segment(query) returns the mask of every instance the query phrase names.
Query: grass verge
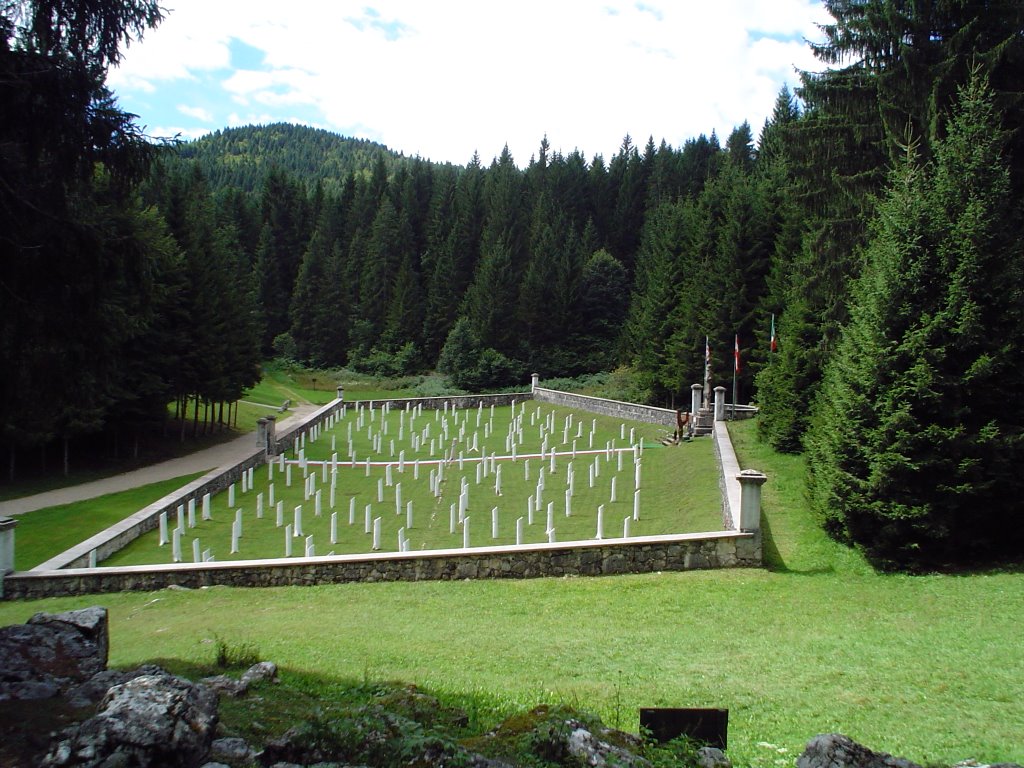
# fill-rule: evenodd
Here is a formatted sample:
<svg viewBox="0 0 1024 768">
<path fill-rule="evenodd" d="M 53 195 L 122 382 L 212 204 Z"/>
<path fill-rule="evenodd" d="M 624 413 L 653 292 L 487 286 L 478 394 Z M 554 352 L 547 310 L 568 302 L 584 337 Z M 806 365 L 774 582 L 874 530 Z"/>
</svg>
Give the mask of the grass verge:
<svg viewBox="0 0 1024 768">
<path fill-rule="evenodd" d="M 47 508 L 19 515 L 16 533 L 15 564 L 16 570 L 28 570 L 101 531 L 203 474 L 196 473 L 133 489 L 79 502 Z"/>
</svg>

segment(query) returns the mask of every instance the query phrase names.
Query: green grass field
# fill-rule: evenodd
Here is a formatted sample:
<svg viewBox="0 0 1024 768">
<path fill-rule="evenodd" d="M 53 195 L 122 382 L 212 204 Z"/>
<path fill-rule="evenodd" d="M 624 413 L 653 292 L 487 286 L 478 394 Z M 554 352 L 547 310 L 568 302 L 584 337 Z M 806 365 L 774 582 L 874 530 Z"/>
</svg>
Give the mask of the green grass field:
<svg viewBox="0 0 1024 768">
<path fill-rule="evenodd" d="M 452 506 L 457 510 L 461 488 L 467 486 L 470 546 L 516 544 L 516 519 L 522 517 L 522 543 L 547 542 L 547 507 L 551 503 L 556 541 L 590 539 L 596 537 L 598 506 L 603 506 L 603 537 L 621 537 L 625 517 L 632 517 L 636 474 L 629 438 L 643 442 L 639 520 L 631 521 L 630 536 L 715 530 L 722 528 L 715 460 L 710 441 L 697 441 L 667 448 L 658 443 L 664 427 L 576 413 L 564 408 L 530 405 L 515 408 L 523 437 L 516 441 L 516 458 L 481 462 L 481 456 L 512 456 L 506 440 L 513 417 L 510 407 L 449 413 L 425 411 L 416 416 L 396 410 L 389 412 L 348 409 L 345 419 L 300 450 L 310 462 L 306 467 L 321 495 L 321 514 L 316 516 L 315 493 L 307 496 L 302 466 L 294 463 L 258 469 L 254 474 L 254 488 L 243 494 L 238 483 L 234 505 L 229 505 L 226 491 L 211 499 L 211 521 L 201 520 L 182 537 L 183 559 L 191 561 L 194 538 L 218 560 L 285 557 L 288 525 L 292 524 L 292 556 L 304 555 L 304 539 L 297 534 L 295 507 L 301 506 L 302 536 L 312 536 L 316 554 L 372 552 L 373 535 L 367 532 L 366 519 L 381 518 L 380 551 L 398 551 L 400 532 L 413 550 L 463 547 L 463 524 L 452 525 Z M 159 546 L 159 531 L 154 531 L 107 559 L 104 566 L 171 562 L 171 546 Z M 540 459 L 543 425 L 554 426 L 547 451 L 556 448 L 555 473 L 551 474 L 551 458 Z M 231 528 L 238 509 L 242 509 L 243 531 L 238 553 L 231 553 Z M 430 477 L 446 454 L 454 458 L 444 465 L 440 496 L 433 494 Z M 546 483 L 530 524 L 529 497 L 534 498 L 542 469 Z M 569 470 L 574 473 L 570 515 L 565 515 Z M 492 536 L 492 511 L 498 509 L 498 537 Z M 331 542 L 331 513 L 337 514 L 335 542 Z M 612 477 L 616 484 L 616 502 L 611 501 Z M 330 459 L 338 453 L 337 475 Z M 408 503 L 412 503 L 412 524 L 409 528 Z M 282 507 L 281 526 L 275 510 L 278 504 Z M 357 458 L 353 467 L 348 439 Z M 331 481 L 337 479 L 331 507 Z M 274 488 L 274 505 L 270 503 L 270 485 Z M 590 471 L 598 468 L 591 488 Z M 501 493 L 496 492 L 500 467 Z"/>
<path fill-rule="evenodd" d="M 261 709 L 277 700 L 302 701 L 306 710 L 323 706 L 363 680 L 401 680 L 416 683 L 470 710 L 482 728 L 515 710 L 543 702 L 568 703 L 599 712 L 608 723 L 634 729 L 639 706 L 724 706 L 730 709 L 729 754 L 736 765 L 790 766 L 809 736 L 838 730 L 866 744 L 925 764 L 965 760 L 1024 762 L 1024 645 L 1024 574 L 1017 572 L 916 576 L 877 574 L 856 554 L 825 539 L 802 503 L 802 460 L 772 453 L 757 442 L 753 422 L 731 427 L 742 465 L 765 471 L 764 510 L 771 569 L 670 573 L 598 578 L 368 584 L 253 590 L 221 588 L 0 603 L 0 622 L 22 622 L 38 610 L 57 611 L 101 603 L 111 611 L 111 665 L 130 666 L 151 660 L 192 675 L 211 668 L 217 637 L 233 643 L 252 643 L 283 668 L 283 685 L 261 702 L 242 700 L 222 706 L 224 731 L 263 738 L 281 733 L 289 722 Z"/>
</svg>

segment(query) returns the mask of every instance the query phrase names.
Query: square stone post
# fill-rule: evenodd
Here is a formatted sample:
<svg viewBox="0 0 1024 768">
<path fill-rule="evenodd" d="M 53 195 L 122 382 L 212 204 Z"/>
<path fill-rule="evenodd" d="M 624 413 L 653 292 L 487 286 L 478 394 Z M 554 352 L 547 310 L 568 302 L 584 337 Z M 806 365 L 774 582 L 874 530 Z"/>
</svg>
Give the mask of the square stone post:
<svg viewBox="0 0 1024 768">
<path fill-rule="evenodd" d="M 336 391 L 337 395 L 337 399 L 340 401 L 344 401 L 344 384 L 339 384 Z"/>
<path fill-rule="evenodd" d="M 269 457 L 276 455 L 276 416 L 271 415 L 264 417 L 266 421 L 265 436 L 265 445 L 266 455 Z"/>
<path fill-rule="evenodd" d="M 736 477 L 741 485 L 740 519 L 737 524 L 740 531 L 758 531 L 760 527 L 761 495 L 761 487 L 767 480 L 767 476 L 756 470 L 749 469 L 741 471 Z"/>
<path fill-rule="evenodd" d="M 5 574 L 14 572 L 15 540 L 15 529 L 18 523 L 17 519 L 10 517 L 0 517 L 0 582 Z"/>
<path fill-rule="evenodd" d="M 535 392 L 538 387 L 539 378 L 539 374 L 533 373 L 531 376 L 531 392 Z"/>
<path fill-rule="evenodd" d="M 714 397 L 714 417 L 715 421 L 720 421 L 725 419 L 725 387 L 721 386 L 718 386 L 714 388 L 715 399 Z"/>
<path fill-rule="evenodd" d="M 702 401 L 703 386 L 700 383 L 691 385 L 691 421 L 695 420 L 700 410 Z"/>
</svg>

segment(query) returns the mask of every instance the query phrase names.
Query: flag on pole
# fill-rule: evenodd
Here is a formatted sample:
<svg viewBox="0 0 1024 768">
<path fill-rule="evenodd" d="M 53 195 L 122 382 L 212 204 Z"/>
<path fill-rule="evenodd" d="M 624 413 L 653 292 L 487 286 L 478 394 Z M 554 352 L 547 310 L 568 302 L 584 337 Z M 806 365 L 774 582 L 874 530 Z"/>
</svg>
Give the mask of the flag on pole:
<svg viewBox="0 0 1024 768">
<path fill-rule="evenodd" d="M 710 366 L 711 354 L 708 337 L 706 335 L 705 342 L 705 366 Z"/>
<path fill-rule="evenodd" d="M 770 352 L 777 352 L 777 340 L 775 328 L 775 317 L 774 312 L 771 317 L 771 325 L 770 348 Z"/>
<path fill-rule="evenodd" d="M 734 369 L 736 373 L 740 373 L 741 369 L 740 348 L 737 334 L 735 337 L 734 351 L 735 367 Z"/>
</svg>

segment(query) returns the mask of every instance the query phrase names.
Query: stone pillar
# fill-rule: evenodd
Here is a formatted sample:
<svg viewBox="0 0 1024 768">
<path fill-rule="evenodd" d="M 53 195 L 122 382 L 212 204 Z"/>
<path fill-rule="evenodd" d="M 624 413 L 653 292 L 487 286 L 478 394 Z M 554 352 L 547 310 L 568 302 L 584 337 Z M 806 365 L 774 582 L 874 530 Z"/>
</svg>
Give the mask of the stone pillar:
<svg viewBox="0 0 1024 768">
<path fill-rule="evenodd" d="M 17 519 L 10 517 L 0 517 L 0 581 L 5 574 L 14 572 L 15 540 L 15 529 L 18 523 Z"/>
<path fill-rule="evenodd" d="M 276 416 L 270 415 L 266 417 L 266 443 L 265 445 L 267 457 L 276 455 Z"/>
<path fill-rule="evenodd" d="M 691 387 L 691 419 L 695 419 L 701 407 L 703 387 L 701 384 L 693 384 Z"/>
<path fill-rule="evenodd" d="M 742 531 L 757 531 L 760 527 L 761 497 L 761 487 L 767 480 L 767 476 L 756 470 L 748 469 L 743 471 L 735 477 L 741 484 L 740 518 L 738 522 L 738 528 Z"/>
<path fill-rule="evenodd" d="M 267 420 L 264 416 L 257 420 L 257 447 L 267 448 Z"/>
<path fill-rule="evenodd" d="M 336 391 L 337 393 L 337 398 L 340 402 L 344 400 L 344 384 L 339 384 Z"/>
<path fill-rule="evenodd" d="M 721 386 L 718 386 L 714 388 L 715 399 L 714 397 L 714 417 L 715 421 L 720 421 L 725 419 L 725 387 Z"/>
<path fill-rule="evenodd" d="M 535 392 L 538 387 L 539 378 L 539 374 L 533 373 L 531 376 L 531 392 Z"/>
</svg>

